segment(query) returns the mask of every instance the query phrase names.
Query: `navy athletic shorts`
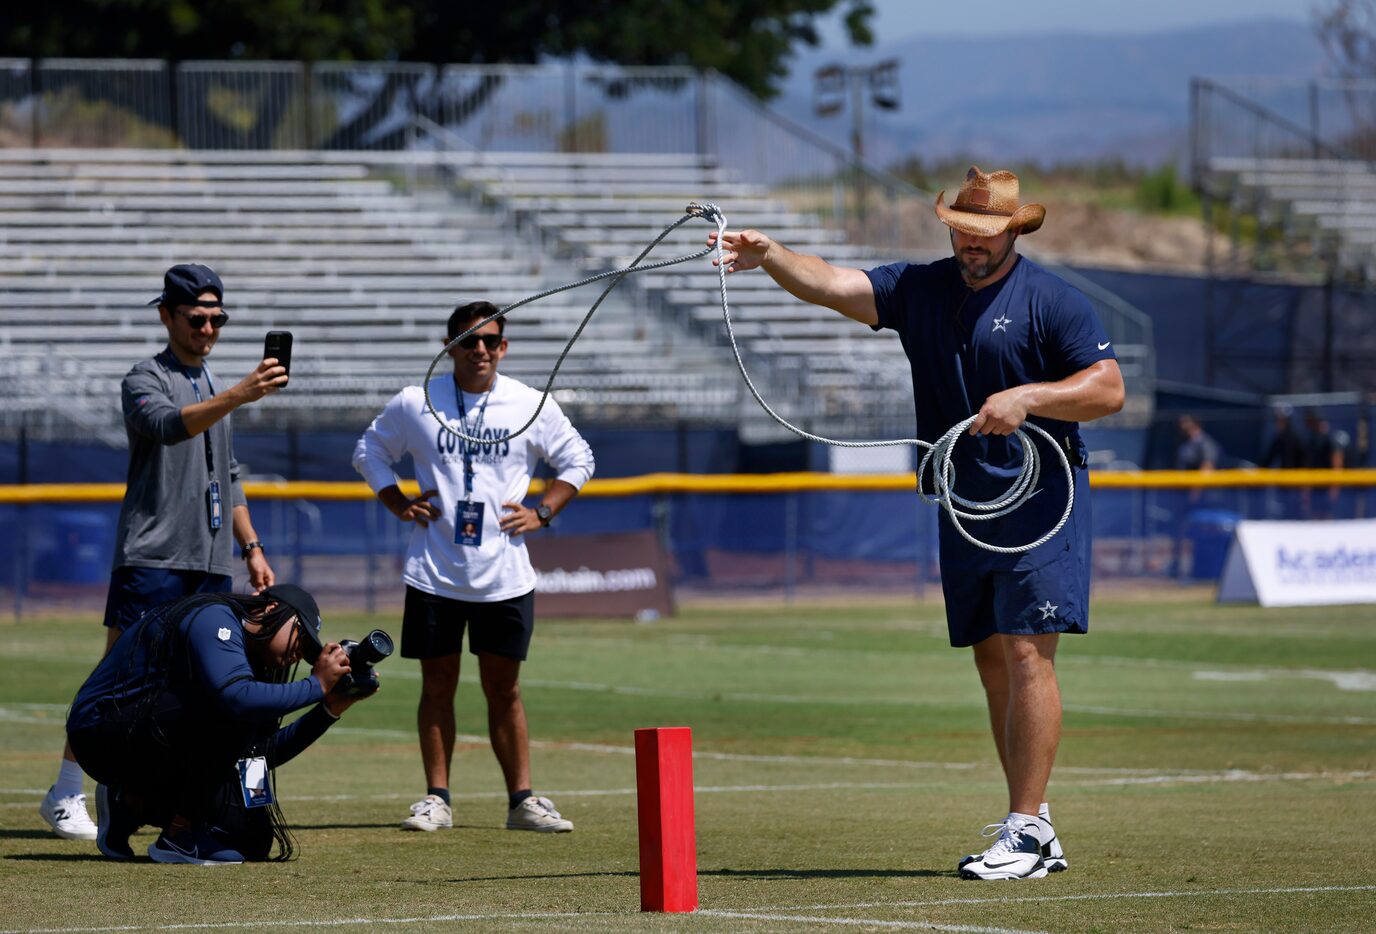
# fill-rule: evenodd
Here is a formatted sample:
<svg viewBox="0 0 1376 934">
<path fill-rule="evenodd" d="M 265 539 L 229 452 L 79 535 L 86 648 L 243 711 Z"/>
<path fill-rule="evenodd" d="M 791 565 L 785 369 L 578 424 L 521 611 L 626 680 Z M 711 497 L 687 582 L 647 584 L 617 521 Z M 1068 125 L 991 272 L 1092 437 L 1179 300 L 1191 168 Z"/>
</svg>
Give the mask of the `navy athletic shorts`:
<svg viewBox="0 0 1376 934">
<path fill-rule="evenodd" d="M 158 605 L 194 594 L 230 592 L 234 589 L 232 576 L 189 570 L 136 567 L 118 567 L 112 572 L 103 625 L 123 630 L 134 624 L 146 610 Z"/>
<path fill-rule="evenodd" d="M 465 625 L 469 632 L 469 650 L 474 655 L 485 652 L 521 661 L 526 659 L 534 625 L 534 591 L 501 601 L 489 602 L 464 601 L 429 594 L 408 585 L 406 592 L 401 643 L 401 657 L 424 659 L 444 657 L 461 651 Z"/>
<path fill-rule="evenodd" d="M 940 523 L 940 567 L 951 646 L 971 646 L 995 634 L 1085 633 L 1088 629 L 1088 607 L 1090 576 L 1091 517 L 1087 470 L 1075 469 L 1076 497 L 1073 512 L 1062 530 L 1046 544 L 1022 555 L 1003 555 L 983 550 L 963 540 L 942 511 Z M 1064 494 L 1048 490 L 1047 505 L 1054 506 L 1055 516 L 1042 507 L 1035 517 L 1040 525 L 1026 523 L 1032 512 L 1023 515 L 1023 542 L 1032 541 L 1054 525 L 1065 505 Z M 985 541 L 991 522 L 964 522 L 965 529 Z M 1018 511 L 1007 518 L 1018 518 Z"/>
</svg>

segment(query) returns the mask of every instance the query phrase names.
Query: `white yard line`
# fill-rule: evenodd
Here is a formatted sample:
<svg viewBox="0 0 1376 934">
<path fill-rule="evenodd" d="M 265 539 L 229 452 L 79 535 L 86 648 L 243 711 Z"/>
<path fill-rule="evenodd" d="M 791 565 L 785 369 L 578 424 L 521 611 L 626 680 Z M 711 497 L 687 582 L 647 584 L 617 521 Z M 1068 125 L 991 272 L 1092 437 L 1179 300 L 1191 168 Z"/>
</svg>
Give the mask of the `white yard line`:
<svg viewBox="0 0 1376 934">
<path fill-rule="evenodd" d="M 945 924 L 919 920 L 879 920 L 844 917 L 819 917 L 796 912 L 939 907 L 991 904 L 1009 905 L 1036 903 L 1155 898 L 1193 898 L 1365 892 L 1376 891 L 1376 885 L 1297 887 L 1163 891 L 1044 896 L 973 898 L 815 905 L 753 910 L 704 909 L 695 913 L 706 917 L 821 925 L 929 930 L 994 934 L 1035 934 L 1026 930 L 973 925 Z M 337 927 L 360 925 L 433 924 L 471 922 L 564 920 L 639 916 L 627 912 L 579 912 L 475 913 L 404 917 L 357 917 L 323 920 L 289 920 L 278 917 L 269 920 L 139 925 L 79 926 L 0 930 L 0 934 L 96 934 L 100 932 L 151 930 L 181 931 L 231 929 Z"/>
<path fill-rule="evenodd" d="M 1136 785 L 1176 785 L 1229 783 L 1336 782 L 1362 782 L 1376 780 L 1376 771 L 1259 773 L 1240 770 L 1226 770 L 1221 772 L 1114 777 L 1071 781 L 1058 780 L 1056 786 L 1063 788 L 1105 787 Z M 775 793 L 837 791 L 914 790 L 949 787 L 943 782 L 836 782 L 768 784 L 694 785 L 695 794 Z M 412 792 L 369 794 L 311 795 L 282 794 L 281 801 L 335 802 L 412 800 L 415 796 Z M 542 793 L 559 798 L 576 798 L 634 796 L 638 791 L 633 787 L 591 789 L 542 789 Z M 485 791 L 481 792 L 453 792 L 452 797 L 457 800 L 488 800 L 504 797 L 505 792 Z M 32 788 L 0 788 L 0 795 L 12 795 L 35 798 L 45 793 L 46 789 Z M 992 774 L 985 783 L 963 782 L 964 787 L 1003 787 L 1003 778 Z M 0 808 L 33 808 L 33 800 L 0 802 Z"/>
<path fill-rule="evenodd" d="M 699 910 L 697 914 L 715 918 L 796 923 L 811 926 L 826 925 L 894 929 L 924 930 L 950 932 L 972 932 L 976 934 L 1045 934 L 1040 932 L 1000 927 L 943 923 L 921 920 L 879 920 L 859 918 L 839 918 L 781 914 L 770 912 L 750 912 L 719 910 Z"/>
<path fill-rule="evenodd" d="M 782 906 L 774 910 L 791 912 L 860 910 L 875 908 L 922 908 L 988 904 L 1011 905 L 1031 903 L 1129 899 L 1223 897 L 1267 895 L 1340 893 L 1376 891 L 1376 885 L 1330 886 L 1179 890 L 1059 895 L 1040 895 L 942 899 L 884 902 L 869 902 Z M 1029 887 L 1035 887 L 1034 883 L 1025 883 Z"/>
</svg>

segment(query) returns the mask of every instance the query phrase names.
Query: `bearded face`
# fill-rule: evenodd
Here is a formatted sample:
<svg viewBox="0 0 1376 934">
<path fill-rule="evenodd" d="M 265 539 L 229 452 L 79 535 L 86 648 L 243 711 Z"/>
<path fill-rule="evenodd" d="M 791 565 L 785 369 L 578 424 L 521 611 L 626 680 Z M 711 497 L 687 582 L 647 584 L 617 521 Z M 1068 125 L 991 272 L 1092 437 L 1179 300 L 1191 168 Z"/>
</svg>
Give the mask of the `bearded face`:
<svg viewBox="0 0 1376 934">
<path fill-rule="evenodd" d="M 959 263 L 962 276 L 968 285 L 975 286 L 999 272 L 1010 257 L 1017 234 L 1013 232 L 1007 232 L 990 237 L 975 236 L 951 228 L 950 233 L 953 252 Z"/>
</svg>

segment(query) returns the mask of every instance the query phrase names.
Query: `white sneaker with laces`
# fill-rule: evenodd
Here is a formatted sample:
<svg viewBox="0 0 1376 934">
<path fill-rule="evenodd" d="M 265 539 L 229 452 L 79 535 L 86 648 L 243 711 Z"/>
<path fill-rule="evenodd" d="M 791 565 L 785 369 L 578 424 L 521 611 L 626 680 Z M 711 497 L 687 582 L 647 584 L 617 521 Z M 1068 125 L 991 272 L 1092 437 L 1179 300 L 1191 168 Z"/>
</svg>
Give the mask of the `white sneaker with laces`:
<svg viewBox="0 0 1376 934">
<path fill-rule="evenodd" d="M 56 835 L 64 839 L 79 840 L 96 840 L 98 833 L 97 824 L 90 818 L 86 805 L 86 795 L 79 794 L 61 798 L 54 797 L 54 792 L 51 787 L 39 807 L 39 813 Z"/>
<path fill-rule="evenodd" d="M 411 816 L 403 821 L 400 826 L 404 830 L 433 832 L 439 829 L 452 827 L 452 807 L 436 795 L 429 795 L 410 807 Z"/>
<path fill-rule="evenodd" d="M 1000 823 L 987 825 L 982 833 L 986 837 L 999 835 L 994 844 L 972 861 L 965 861 L 958 867 L 961 879 L 1002 880 L 1046 877 L 1048 869 L 1042 855 L 1041 836 L 1052 837 L 1050 825 L 1036 818 L 1010 817 Z"/>
<path fill-rule="evenodd" d="M 548 798 L 532 796 L 525 799 L 515 808 L 509 810 L 506 827 L 513 830 L 528 830 L 540 832 L 571 832 L 574 828 L 573 823 L 561 816 Z"/>
<path fill-rule="evenodd" d="M 1068 863 L 1058 836 L 1054 834 L 1054 827 L 1052 827 L 1053 836 L 1049 842 L 1042 844 L 1041 850 L 1043 860 L 1049 873 L 1061 872 L 1068 870 Z M 983 854 L 976 853 L 965 856 L 958 864 L 958 869 L 963 868 L 968 864 L 980 859 Z M 1051 826 L 1048 820 L 1047 825 Z"/>
</svg>

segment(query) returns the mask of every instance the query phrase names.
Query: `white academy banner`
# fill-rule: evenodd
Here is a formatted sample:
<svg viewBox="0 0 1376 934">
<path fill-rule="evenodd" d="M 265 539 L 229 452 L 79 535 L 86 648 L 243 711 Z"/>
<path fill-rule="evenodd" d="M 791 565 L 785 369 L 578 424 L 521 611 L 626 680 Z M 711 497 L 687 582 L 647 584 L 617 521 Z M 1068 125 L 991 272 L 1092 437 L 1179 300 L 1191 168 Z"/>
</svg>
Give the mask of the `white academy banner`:
<svg viewBox="0 0 1376 934">
<path fill-rule="evenodd" d="M 1376 519 L 1339 521 L 1242 521 L 1237 524 L 1220 582 L 1218 602 L 1257 602 L 1264 606 L 1326 605 L 1376 603 Z"/>
</svg>

